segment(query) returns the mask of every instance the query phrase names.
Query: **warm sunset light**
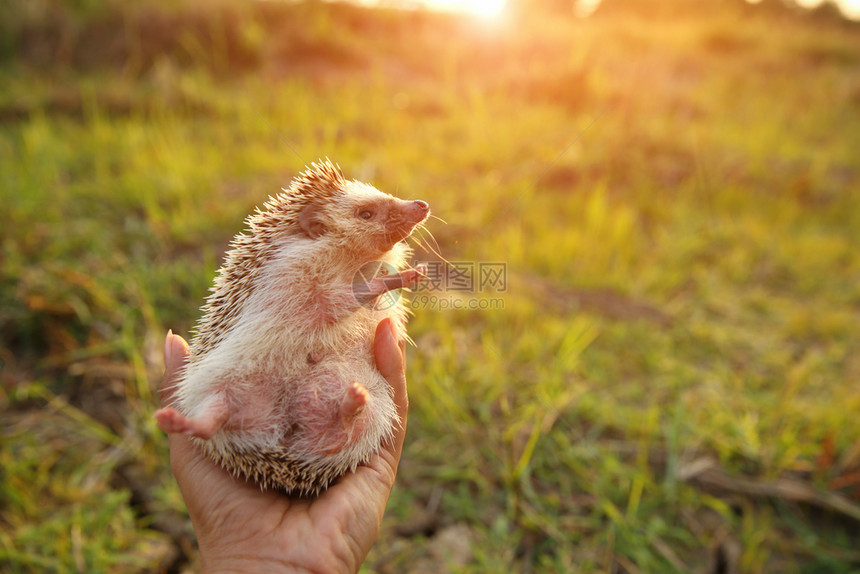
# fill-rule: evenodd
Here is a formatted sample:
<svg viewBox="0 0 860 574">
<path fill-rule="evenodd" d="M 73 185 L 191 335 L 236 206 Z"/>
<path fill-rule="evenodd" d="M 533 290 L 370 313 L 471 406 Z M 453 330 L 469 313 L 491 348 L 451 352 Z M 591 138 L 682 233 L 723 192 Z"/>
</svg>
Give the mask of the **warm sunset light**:
<svg viewBox="0 0 860 574">
<path fill-rule="evenodd" d="M 860 573 L 860 67 L 860 0 L 0 0 L 0 574 L 45 572 L 268 571 L 273 563 L 313 572 L 373 572 Z"/>
<path fill-rule="evenodd" d="M 437 10 L 450 11 L 469 13 L 488 18 L 494 18 L 500 16 L 504 9 L 506 4 L 506 0 L 427 0 L 421 3 L 429 8 Z"/>
</svg>

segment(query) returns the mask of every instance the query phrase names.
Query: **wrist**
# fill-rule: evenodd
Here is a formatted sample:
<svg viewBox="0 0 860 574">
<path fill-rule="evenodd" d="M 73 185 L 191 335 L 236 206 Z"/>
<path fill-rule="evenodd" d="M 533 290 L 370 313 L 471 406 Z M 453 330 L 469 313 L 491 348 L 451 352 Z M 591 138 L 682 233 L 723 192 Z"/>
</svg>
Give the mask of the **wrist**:
<svg viewBox="0 0 860 574">
<path fill-rule="evenodd" d="M 332 555 L 317 555 L 310 559 L 301 552 L 297 555 L 277 549 L 273 555 L 265 549 L 246 548 L 242 549 L 214 548 L 200 545 L 201 570 L 203 574 L 352 574 L 358 571 L 360 564 L 354 568 L 350 567 L 338 560 Z"/>
<path fill-rule="evenodd" d="M 201 573 L 206 574 L 307 574 L 316 574 L 315 572 L 306 568 L 254 556 L 206 557 L 201 552 Z"/>
</svg>

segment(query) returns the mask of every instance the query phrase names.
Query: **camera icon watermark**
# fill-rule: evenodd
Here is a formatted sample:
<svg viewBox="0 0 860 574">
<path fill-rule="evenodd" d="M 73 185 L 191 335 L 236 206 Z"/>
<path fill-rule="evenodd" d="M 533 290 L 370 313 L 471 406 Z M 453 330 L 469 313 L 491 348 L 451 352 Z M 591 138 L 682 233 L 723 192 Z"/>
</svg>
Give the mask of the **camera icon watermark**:
<svg viewBox="0 0 860 574">
<path fill-rule="evenodd" d="M 356 300 L 361 306 L 373 310 L 386 310 L 395 306 L 401 298 L 402 277 L 392 265 L 379 261 L 373 261 L 362 265 L 354 275 L 352 285 L 352 293 Z"/>
</svg>

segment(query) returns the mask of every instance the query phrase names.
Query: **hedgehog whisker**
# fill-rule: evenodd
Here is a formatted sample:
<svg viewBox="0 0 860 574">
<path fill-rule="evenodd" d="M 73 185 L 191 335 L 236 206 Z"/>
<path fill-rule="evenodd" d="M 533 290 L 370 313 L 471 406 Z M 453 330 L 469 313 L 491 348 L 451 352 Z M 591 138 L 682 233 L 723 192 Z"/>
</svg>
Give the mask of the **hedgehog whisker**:
<svg viewBox="0 0 860 574">
<path fill-rule="evenodd" d="M 426 252 L 432 252 L 431 247 L 425 243 L 425 238 L 421 234 L 421 230 L 417 228 L 412 232 L 411 238 L 417 246 Z"/>
<path fill-rule="evenodd" d="M 413 241 L 424 251 L 428 253 L 432 253 L 434 252 L 431 246 L 427 243 L 425 238 L 421 236 L 419 230 L 415 230 L 412 237 Z"/>
<path fill-rule="evenodd" d="M 422 225 L 418 225 L 413 232 L 413 238 L 420 247 L 426 251 L 432 253 L 445 263 L 450 265 L 451 263 L 441 253 L 441 248 L 432 233 L 427 228 Z M 427 233 L 433 241 L 434 246 L 420 234 L 424 232 Z"/>
<path fill-rule="evenodd" d="M 442 250 L 437 241 L 435 237 L 429 229 L 427 229 L 423 224 L 419 226 L 421 231 L 426 231 L 426 232 L 432 240 L 435 246 L 435 253 L 441 257 L 447 263 L 449 262 L 443 258 L 440 254 Z"/>
</svg>

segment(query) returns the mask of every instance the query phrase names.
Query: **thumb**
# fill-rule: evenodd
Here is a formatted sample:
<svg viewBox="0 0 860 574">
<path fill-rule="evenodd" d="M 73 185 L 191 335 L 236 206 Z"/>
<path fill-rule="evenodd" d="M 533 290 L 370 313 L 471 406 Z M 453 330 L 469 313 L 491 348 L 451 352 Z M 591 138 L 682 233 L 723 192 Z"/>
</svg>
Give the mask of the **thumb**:
<svg viewBox="0 0 860 574">
<path fill-rule="evenodd" d="M 401 342 L 396 340 L 390 318 L 385 318 L 378 324 L 375 335 L 373 351 L 377 368 L 392 387 L 394 394 L 394 401 L 398 408 L 398 414 L 404 419 L 408 401 L 406 387 L 404 349 Z"/>
<path fill-rule="evenodd" d="M 165 372 L 159 388 L 160 401 L 162 406 L 167 406 L 171 403 L 177 384 L 181 378 L 183 368 L 187 360 L 189 350 L 187 342 L 180 336 L 168 331 L 165 341 L 164 352 Z"/>
<path fill-rule="evenodd" d="M 378 370 L 392 387 L 393 396 L 400 422 L 400 426 L 396 431 L 392 441 L 388 447 L 395 458 L 394 466 L 395 472 L 405 437 L 408 408 L 407 386 L 405 372 L 404 348 L 396 340 L 390 318 L 386 318 L 379 322 L 376 330 L 373 349 L 376 363 Z"/>
</svg>

